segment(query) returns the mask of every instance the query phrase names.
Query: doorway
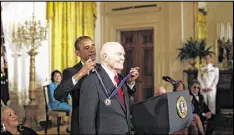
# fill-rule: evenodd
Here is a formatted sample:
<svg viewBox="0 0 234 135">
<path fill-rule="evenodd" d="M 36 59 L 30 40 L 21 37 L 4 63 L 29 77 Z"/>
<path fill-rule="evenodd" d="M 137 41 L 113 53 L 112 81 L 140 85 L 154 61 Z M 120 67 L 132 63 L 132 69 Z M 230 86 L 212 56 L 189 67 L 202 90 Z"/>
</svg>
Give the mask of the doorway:
<svg viewBox="0 0 234 135">
<path fill-rule="evenodd" d="M 153 68 L 154 62 L 154 33 L 152 28 L 148 30 L 128 31 L 124 31 L 120 32 L 121 40 L 121 44 L 122 44 L 124 48 L 126 53 L 125 58 L 124 69 L 123 73 L 126 74 L 132 67 L 136 67 L 136 66 L 140 67 L 140 75 L 138 79 L 136 81 L 136 87 L 137 91 L 135 95 L 134 96 L 134 101 L 137 102 L 144 100 L 153 96 L 154 92 L 154 66 Z"/>
</svg>

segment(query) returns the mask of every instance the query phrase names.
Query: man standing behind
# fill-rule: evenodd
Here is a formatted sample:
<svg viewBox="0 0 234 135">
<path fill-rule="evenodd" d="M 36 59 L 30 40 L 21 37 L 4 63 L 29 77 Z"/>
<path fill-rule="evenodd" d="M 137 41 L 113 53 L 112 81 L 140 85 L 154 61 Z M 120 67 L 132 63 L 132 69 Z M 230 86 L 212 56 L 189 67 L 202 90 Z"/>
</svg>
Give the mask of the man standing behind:
<svg viewBox="0 0 234 135">
<path fill-rule="evenodd" d="M 201 86 L 201 90 L 200 92 L 204 98 L 205 103 L 207 104 L 212 114 L 216 114 L 216 99 L 217 87 L 216 89 L 219 79 L 219 70 L 218 68 L 213 66 L 212 62 L 212 58 L 211 55 L 206 55 L 205 58 L 206 62 L 206 66 L 202 67 L 200 71 L 198 73 L 198 81 L 200 82 Z"/>
<path fill-rule="evenodd" d="M 128 89 L 126 83 L 123 82 L 119 83 L 122 79 L 120 75 L 116 74 L 123 69 L 123 64 L 125 59 L 124 55 L 125 55 L 124 49 L 120 43 L 114 42 L 108 42 L 103 45 L 100 53 L 101 57 L 101 65 L 96 65 L 96 71 L 92 73 L 83 80 L 81 87 L 80 93 L 80 97 L 79 120 L 80 134 L 131 134 L 131 129 L 130 110 Z M 131 75 L 128 82 L 134 84 L 134 80 L 139 77 L 138 67 L 130 69 Z M 121 89 L 116 88 L 118 85 Z M 119 84 L 123 84 L 121 88 Z"/>
<path fill-rule="evenodd" d="M 154 96 L 159 96 L 167 93 L 165 88 L 163 86 L 159 86 L 161 87 L 157 88 L 156 93 L 155 91 Z"/>
<path fill-rule="evenodd" d="M 81 58 L 81 60 L 79 63 L 72 67 L 68 68 L 63 71 L 63 78 L 61 82 L 55 90 L 54 95 L 55 99 L 59 101 L 65 101 L 69 93 L 71 94 L 72 98 L 72 108 L 73 108 L 72 112 L 71 129 L 71 133 L 74 134 L 78 134 L 79 132 L 78 123 L 79 103 L 80 87 L 82 80 L 82 78 L 88 74 L 90 70 L 94 69 L 95 64 L 96 54 L 95 45 L 90 37 L 86 36 L 83 36 L 78 38 L 75 42 L 75 54 Z"/>
</svg>

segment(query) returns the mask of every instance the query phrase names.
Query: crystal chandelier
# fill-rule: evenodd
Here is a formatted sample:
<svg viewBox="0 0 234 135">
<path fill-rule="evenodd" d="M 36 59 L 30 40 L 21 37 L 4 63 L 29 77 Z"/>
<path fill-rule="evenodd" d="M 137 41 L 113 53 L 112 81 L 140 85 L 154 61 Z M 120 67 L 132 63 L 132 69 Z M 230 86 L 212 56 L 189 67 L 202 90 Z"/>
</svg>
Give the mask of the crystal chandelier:
<svg viewBox="0 0 234 135">
<path fill-rule="evenodd" d="M 37 104 L 35 99 L 36 97 L 36 81 L 35 62 L 35 56 L 39 53 L 35 50 L 37 50 L 37 48 L 41 46 L 41 41 L 42 41 L 46 40 L 47 34 L 47 28 L 42 26 L 40 21 L 36 21 L 35 18 L 34 11 L 33 11 L 32 20 L 28 21 L 24 21 L 26 22 L 23 24 L 19 24 L 16 30 L 14 28 L 13 31 L 13 38 L 12 42 L 17 46 L 15 47 L 19 50 L 23 50 L 26 49 L 30 51 L 28 53 L 30 57 L 30 76 L 29 93 L 30 103 L 29 101 L 29 106 L 34 106 Z M 33 8 L 34 10 L 35 5 L 33 2 Z"/>
</svg>

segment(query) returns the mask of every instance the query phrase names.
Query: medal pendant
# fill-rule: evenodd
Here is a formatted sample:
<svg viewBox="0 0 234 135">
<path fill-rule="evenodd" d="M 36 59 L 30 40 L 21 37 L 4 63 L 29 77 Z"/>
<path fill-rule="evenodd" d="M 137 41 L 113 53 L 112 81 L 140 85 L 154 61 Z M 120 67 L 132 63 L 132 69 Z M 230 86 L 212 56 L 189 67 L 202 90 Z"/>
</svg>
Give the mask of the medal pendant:
<svg viewBox="0 0 234 135">
<path fill-rule="evenodd" d="M 111 99 L 107 98 L 104 102 L 106 106 L 112 105 L 111 104 Z"/>
</svg>

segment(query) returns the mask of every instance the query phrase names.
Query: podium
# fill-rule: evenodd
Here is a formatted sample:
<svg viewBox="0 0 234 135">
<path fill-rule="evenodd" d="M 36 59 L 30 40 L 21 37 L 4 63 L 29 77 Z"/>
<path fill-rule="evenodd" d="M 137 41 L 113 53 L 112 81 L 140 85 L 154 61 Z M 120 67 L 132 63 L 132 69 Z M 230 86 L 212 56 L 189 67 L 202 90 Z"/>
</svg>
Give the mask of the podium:
<svg viewBox="0 0 234 135">
<path fill-rule="evenodd" d="M 132 121 L 134 128 L 136 134 L 170 134 L 188 127 L 191 125 L 193 118 L 189 93 L 188 89 L 183 91 L 171 92 L 160 96 L 156 96 L 135 104 L 133 105 L 132 110 Z"/>
</svg>

